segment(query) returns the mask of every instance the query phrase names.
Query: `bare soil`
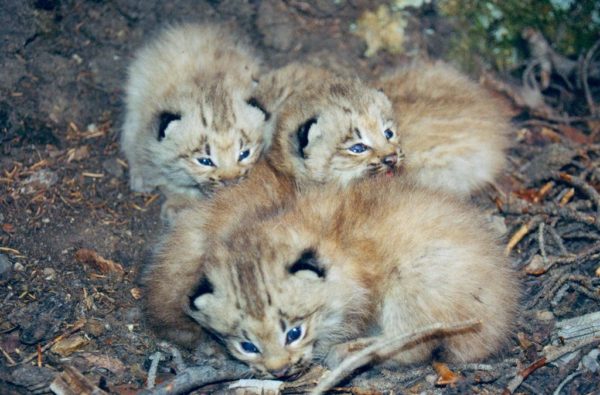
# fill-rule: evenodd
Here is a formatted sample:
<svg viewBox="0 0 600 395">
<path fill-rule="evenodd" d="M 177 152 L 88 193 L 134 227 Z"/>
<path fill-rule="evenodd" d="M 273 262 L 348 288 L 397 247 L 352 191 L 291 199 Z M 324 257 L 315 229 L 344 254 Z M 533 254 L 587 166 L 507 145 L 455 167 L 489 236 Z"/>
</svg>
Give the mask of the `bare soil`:
<svg viewBox="0 0 600 395">
<path fill-rule="evenodd" d="M 4 0 L 0 8 L 0 296 L 0 394 L 47 393 L 49 385 L 68 365 L 82 373 L 89 383 L 110 393 L 135 393 L 145 388 L 151 356 L 158 348 L 158 340 L 146 329 L 141 310 L 139 275 L 161 230 L 158 218 L 162 198 L 158 195 L 133 193 L 128 190 L 126 165 L 118 149 L 125 71 L 134 51 L 161 26 L 180 21 L 220 21 L 234 25 L 246 34 L 272 68 L 297 59 L 338 69 L 350 68 L 367 79 L 414 56 L 443 58 L 450 29 L 430 5 L 409 19 L 409 42 L 404 56 L 383 52 L 366 59 L 364 41 L 349 32 L 351 24 L 367 9 L 374 9 L 378 3 L 366 0 L 332 1 L 260 0 L 164 1 Z M 340 393 L 502 393 L 519 374 L 527 379 L 516 391 L 522 393 L 549 393 L 564 383 L 563 393 L 599 393 L 600 385 L 589 352 L 599 345 L 592 341 L 567 359 L 551 363 L 546 346 L 553 342 L 562 347 L 556 332 L 557 321 L 599 311 L 600 222 L 599 121 L 589 118 L 568 122 L 533 117 L 521 108 L 513 106 L 516 130 L 510 168 L 496 186 L 476 197 L 476 202 L 488 208 L 491 219 L 505 230 L 515 264 L 524 279 L 522 310 L 515 333 L 503 354 L 481 364 L 449 367 L 463 378 L 455 384 L 436 384 L 437 374 L 430 365 L 401 369 L 378 367 L 366 369 L 341 385 Z M 578 117 L 588 114 L 581 85 L 571 86 L 566 99 L 556 90 L 548 92 L 556 106 L 567 101 Z M 225 358 L 218 348 L 208 343 L 201 352 L 183 354 L 189 364 L 217 364 Z M 174 361 L 166 360 L 159 369 L 158 381 L 174 377 Z M 592 98 L 598 98 L 598 81 L 589 80 Z"/>
</svg>

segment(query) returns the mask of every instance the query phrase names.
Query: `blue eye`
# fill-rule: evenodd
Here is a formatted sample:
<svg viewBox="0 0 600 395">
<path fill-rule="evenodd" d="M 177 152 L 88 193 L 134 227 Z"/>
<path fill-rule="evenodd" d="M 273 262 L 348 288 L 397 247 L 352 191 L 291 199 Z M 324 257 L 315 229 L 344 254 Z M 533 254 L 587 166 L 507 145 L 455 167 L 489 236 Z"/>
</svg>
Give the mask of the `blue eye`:
<svg viewBox="0 0 600 395">
<path fill-rule="evenodd" d="M 301 329 L 300 325 L 289 330 L 286 335 L 286 344 L 289 344 L 297 340 L 301 337 L 302 333 L 302 327 Z"/>
<path fill-rule="evenodd" d="M 205 166 L 209 166 L 214 167 L 215 165 L 211 159 L 206 157 L 200 157 L 202 158 L 197 158 L 197 162 L 202 165 Z"/>
<path fill-rule="evenodd" d="M 360 143 L 355 144 L 347 149 L 350 151 L 357 154 L 362 153 L 369 149 L 369 147 L 364 144 Z"/>
<path fill-rule="evenodd" d="M 384 132 L 384 134 L 386 138 L 387 140 L 388 138 L 388 140 L 394 136 L 394 132 L 390 129 L 386 129 Z"/>
<path fill-rule="evenodd" d="M 250 154 L 250 150 L 248 149 L 241 152 L 240 153 L 238 159 L 238 161 L 241 161 L 247 158 Z"/>
<path fill-rule="evenodd" d="M 260 353 L 260 352 L 256 346 L 252 343 L 250 342 L 244 341 L 240 343 L 241 348 L 246 352 L 249 353 L 257 354 Z"/>
</svg>

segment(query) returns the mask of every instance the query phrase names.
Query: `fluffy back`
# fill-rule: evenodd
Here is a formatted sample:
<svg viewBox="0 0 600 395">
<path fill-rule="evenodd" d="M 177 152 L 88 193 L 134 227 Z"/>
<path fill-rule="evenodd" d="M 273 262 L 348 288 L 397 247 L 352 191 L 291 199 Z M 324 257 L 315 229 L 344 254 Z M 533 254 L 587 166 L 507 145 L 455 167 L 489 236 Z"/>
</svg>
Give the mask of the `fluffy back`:
<svg viewBox="0 0 600 395">
<path fill-rule="evenodd" d="M 411 66 L 398 69 L 377 81 L 392 102 L 396 121 L 406 156 L 404 175 L 424 186 L 437 188 L 460 195 L 468 195 L 494 179 L 504 166 L 506 159 L 505 151 L 509 143 L 510 123 L 502 102 L 473 81 L 447 64 L 439 62 L 432 64 L 418 63 Z"/>
</svg>

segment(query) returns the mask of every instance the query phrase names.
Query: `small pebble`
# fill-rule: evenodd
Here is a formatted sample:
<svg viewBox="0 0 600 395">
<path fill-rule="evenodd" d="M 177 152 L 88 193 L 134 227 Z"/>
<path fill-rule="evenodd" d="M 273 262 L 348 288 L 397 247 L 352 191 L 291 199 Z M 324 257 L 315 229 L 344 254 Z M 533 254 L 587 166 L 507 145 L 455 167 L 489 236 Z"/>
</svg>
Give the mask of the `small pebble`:
<svg viewBox="0 0 600 395">
<path fill-rule="evenodd" d="M 598 362 L 598 357 L 600 354 L 600 350 L 598 349 L 594 349 L 591 351 L 586 355 L 582 358 L 582 363 L 585 368 L 589 371 L 593 373 L 596 373 L 600 371 L 600 365 Z"/>
<path fill-rule="evenodd" d="M 549 321 L 554 319 L 554 314 L 550 311 L 537 311 L 536 314 L 537 319 L 541 321 Z"/>
<path fill-rule="evenodd" d="M 102 166 L 104 170 L 113 176 L 117 178 L 121 178 L 123 176 L 124 172 L 123 168 L 122 167 L 116 160 L 116 158 L 111 158 L 107 159 L 102 162 Z"/>
<path fill-rule="evenodd" d="M 56 275 L 56 271 L 52 268 L 44 268 L 42 272 L 44 276 L 45 280 L 50 281 L 55 279 Z"/>
<path fill-rule="evenodd" d="M 13 267 L 14 270 L 17 271 L 22 272 L 26 269 L 25 268 L 20 262 L 16 262 Z"/>
<path fill-rule="evenodd" d="M 13 266 L 12 265 L 9 258 L 4 254 L 0 254 L 0 279 L 8 278 L 10 275 L 11 270 Z"/>
</svg>

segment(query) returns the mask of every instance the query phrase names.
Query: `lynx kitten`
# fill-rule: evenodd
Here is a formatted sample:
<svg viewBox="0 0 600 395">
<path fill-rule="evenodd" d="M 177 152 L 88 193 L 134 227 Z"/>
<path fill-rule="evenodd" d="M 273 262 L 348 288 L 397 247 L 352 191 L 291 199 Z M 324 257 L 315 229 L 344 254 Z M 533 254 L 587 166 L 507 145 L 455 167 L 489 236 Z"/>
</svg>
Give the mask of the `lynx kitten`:
<svg viewBox="0 0 600 395">
<path fill-rule="evenodd" d="M 168 28 L 138 52 L 129 69 L 129 77 L 126 88 L 126 115 L 121 138 L 122 149 L 129 162 L 131 188 L 136 191 L 148 191 L 160 186 L 167 195 L 174 194 L 196 197 L 211 193 L 215 188 L 235 181 L 244 175 L 260 156 L 269 139 L 265 134 L 265 121 L 268 116 L 252 96 L 259 70 L 259 64 L 251 50 L 222 26 L 188 24 Z"/>
<path fill-rule="evenodd" d="M 416 188 L 401 180 L 379 177 L 365 179 L 341 190 L 334 185 L 307 190 L 289 202 L 273 205 L 270 209 L 250 211 L 234 225 L 206 240 L 200 235 L 207 234 L 203 215 L 194 210 L 186 212 L 187 221 L 180 222 L 167 237 L 156 256 L 155 268 L 149 276 L 147 310 L 164 333 L 186 330 L 191 336 L 179 340 L 192 342 L 194 333 L 203 328 L 219 338 L 233 356 L 249 365 L 258 373 L 281 378 L 300 373 L 311 363 L 337 351 L 336 344 L 361 337 L 392 337 L 434 323 L 473 319 L 481 321 L 481 325 L 472 330 L 434 338 L 408 347 L 392 357 L 399 363 L 413 363 L 427 360 L 433 353 L 447 360 L 463 362 L 478 360 L 500 349 L 509 333 L 518 295 L 516 280 L 497 241 L 476 210 L 444 194 Z"/>
<path fill-rule="evenodd" d="M 256 96 L 274 116 L 269 120 L 273 136 L 272 150 L 268 153 L 268 159 L 276 169 L 294 178 L 298 184 L 334 182 L 343 185 L 364 176 L 396 171 L 402 163 L 403 153 L 395 125 L 391 104 L 384 94 L 368 86 L 356 78 L 341 77 L 321 68 L 295 63 L 274 71 L 261 78 Z"/>
</svg>

